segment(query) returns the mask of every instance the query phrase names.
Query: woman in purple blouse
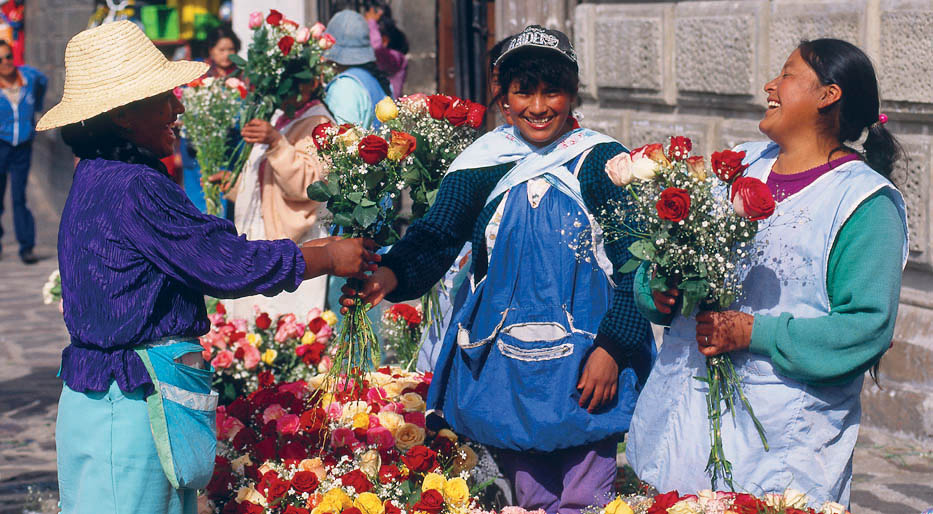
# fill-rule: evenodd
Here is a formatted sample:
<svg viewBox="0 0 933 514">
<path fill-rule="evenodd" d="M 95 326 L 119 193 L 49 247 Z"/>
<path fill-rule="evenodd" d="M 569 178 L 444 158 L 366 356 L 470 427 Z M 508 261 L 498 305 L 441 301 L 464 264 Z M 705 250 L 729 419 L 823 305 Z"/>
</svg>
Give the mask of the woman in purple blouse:
<svg viewBox="0 0 933 514">
<path fill-rule="evenodd" d="M 65 383 L 59 405 L 56 439 L 62 512 L 196 512 L 196 490 L 172 486 L 163 471 L 150 428 L 146 398 L 153 390 L 153 381 L 136 349 L 175 348 L 172 359 L 183 374 L 202 379 L 203 396 L 209 397 L 210 371 L 198 354 L 197 337 L 210 330 L 203 295 L 225 298 L 293 291 L 302 280 L 324 274 L 361 277 L 379 261 L 373 241 L 331 238 L 309 242 L 301 247 L 289 240 L 249 241 L 238 235 L 232 222 L 201 213 L 167 174 L 159 159 L 171 154 L 175 140 L 173 125 L 184 108 L 171 90 L 205 73 L 206 63 L 169 62 L 132 22 L 117 22 L 76 34 L 65 51 L 65 98 L 39 121 L 38 131 L 62 126 L 62 137 L 80 159 L 61 219 L 58 248 L 65 322 L 72 340 L 63 353 L 60 374 Z M 196 455 L 198 459 L 213 461 L 213 455 Z"/>
</svg>

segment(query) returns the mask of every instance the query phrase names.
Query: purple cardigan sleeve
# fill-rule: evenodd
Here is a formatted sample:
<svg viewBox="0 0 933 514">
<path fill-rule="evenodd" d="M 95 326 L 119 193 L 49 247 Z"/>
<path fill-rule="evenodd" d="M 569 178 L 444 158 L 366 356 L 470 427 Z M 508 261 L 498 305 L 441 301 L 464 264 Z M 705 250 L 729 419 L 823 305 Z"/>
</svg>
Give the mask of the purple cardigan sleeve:
<svg viewBox="0 0 933 514">
<path fill-rule="evenodd" d="M 162 272 L 189 287 L 219 298 L 233 298 L 257 293 L 271 296 L 283 291 L 294 291 L 303 279 L 305 264 L 301 251 L 295 243 L 287 239 L 275 241 L 248 241 L 245 236 L 238 236 L 234 225 L 229 221 L 202 213 L 184 196 L 184 192 L 165 176 L 146 174 L 134 178 L 130 183 L 127 197 L 123 203 L 123 234 L 127 242 Z"/>
</svg>

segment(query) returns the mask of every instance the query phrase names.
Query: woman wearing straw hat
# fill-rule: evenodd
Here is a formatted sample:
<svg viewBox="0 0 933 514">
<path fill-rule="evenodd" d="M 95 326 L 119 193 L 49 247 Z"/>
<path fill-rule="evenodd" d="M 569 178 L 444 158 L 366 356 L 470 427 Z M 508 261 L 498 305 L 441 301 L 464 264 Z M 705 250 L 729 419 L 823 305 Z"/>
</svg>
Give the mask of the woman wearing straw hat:
<svg viewBox="0 0 933 514">
<path fill-rule="evenodd" d="M 250 241 L 237 236 L 233 223 L 200 213 L 166 174 L 158 159 L 171 153 L 175 138 L 171 127 L 183 108 L 171 90 L 204 74 L 206 63 L 169 62 L 133 23 L 125 21 L 105 25 L 79 33 L 69 42 L 65 54 L 65 83 L 63 100 L 39 120 L 38 131 L 62 127 L 62 136 L 80 159 L 60 224 L 59 251 L 65 321 L 72 342 L 63 352 L 60 374 L 65 383 L 58 408 L 56 435 L 61 506 L 64 513 L 195 513 L 197 488 L 205 486 L 212 472 L 215 394 L 210 391 L 210 369 L 201 358 L 197 337 L 209 329 L 203 294 L 226 297 L 294 290 L 303 279 L 327 273 L 360 277 L 378 261 L 372 242 L 356 239 L 315 241 L 300 248 L 290 240 Z"/>
</svg>

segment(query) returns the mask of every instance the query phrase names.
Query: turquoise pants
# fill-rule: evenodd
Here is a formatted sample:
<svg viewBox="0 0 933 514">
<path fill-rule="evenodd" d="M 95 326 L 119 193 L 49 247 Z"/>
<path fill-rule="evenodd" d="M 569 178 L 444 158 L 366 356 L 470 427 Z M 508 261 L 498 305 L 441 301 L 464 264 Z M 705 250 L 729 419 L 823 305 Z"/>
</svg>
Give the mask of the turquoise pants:
<svg viewBox="0 0 933 514">
<path fill-rule="evenodd" d="M 56 431 L 59 491 L 61 502 L 62 514 L 194 514 L 197 510 L 197 493 L 193 490 L 175 490 L 166 479 L 157 454 L 150 427 L 146 401 L 142 387 L 126 394 L 112 380 L 108 391 L 79 393 L 64 385 L 59 404 Z"/>
</svg>

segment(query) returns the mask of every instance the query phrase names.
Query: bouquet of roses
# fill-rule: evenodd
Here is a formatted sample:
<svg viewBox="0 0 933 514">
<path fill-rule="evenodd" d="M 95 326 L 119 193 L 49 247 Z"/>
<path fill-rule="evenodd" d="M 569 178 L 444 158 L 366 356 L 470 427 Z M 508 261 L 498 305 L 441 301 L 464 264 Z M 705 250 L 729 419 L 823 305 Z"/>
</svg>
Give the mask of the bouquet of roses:
<svg viewBox="0 0 933 514">
<path fill-rule="evenodd" d="M 588 508 L 583 511 L 588 514 L 665 514 L 669 513 L 682 514 L 720 514 L 724 513 L 745 514 L 849 514 L 847 509 L 842 505 L 834 502 L 825 502 L 818 510 L 809 506 L 810 500 L 805 494 L 788 488 L 783 494 L 769 493 L 760 498 L 749 494 L 706 490 L 696 494 L 680 495 L 677 490 L 652 496 L 632 495 L 618 497 L 602 508 Z"/>
<path fill-rule="evenodd" d="M 450 431 L 442 430 L 429 439 L 425 426 L 424 401 L 431 375 L 407 373 L 390 367 L 367 373 L 361 383 L 345 381 L 335 394 L 321 389 L 328 378 L 324 373 L 306 382 L 285 383 L 259 390 L 217 410 L 218 452 L 214 474 L 206 492 L 214 512 L 238 512 L 308 514 L 396 514 L 419 511 L 435 514 L 465 514 L 474 502 L 468 481 L 470 471 L 476 464 L 476 454 Z M 321 395 L 327 400 L 321 403 L 316 400 Z"/>
<path fill-rule="evenodd" d="M 231 60 L 241 69 L 250 89 L 239 118 L 245 122 L 256 118 L 268 121 L 279 107 L 285 111 L 286 116 L 294 116 L 294 107 L 285 100 L 299 96 L 301 83 L 317 81 L 318 94 L 322 84 L 330 80 L 335 71 L 332 65 L 322 59 L 323 52 L 336 44 L 332 35 L 324 34 L 325 26 L 319 22 L 310 27 L 300 27 L 297 22 L 287 19 L 278 11 L 271 9 L 269 15 L 264 18 L 261 12 L 250 13 L 249 26 L 253 31 L 253 38 L 248 47 L 246 60 L 236 55 L 231 55 Z M 228 180 L 233 183 L 245 164 L 253 145 L 241 144 L 231 168 L 233 173 Z"/>
<path fill-rule="evenodd" d="M 408 370 L 416 363 L 422 332 L 421 327 L 423 320 L 421 309 L 404 303 L 399 303 L 392 306 L 383 313 L 381 331 L 384 348 L 394 352 L 399 365 Z"/>
<path fill-rule="evenodd" d="M 182 134 L 197 151 L 197 158 L 201 171 L 201 180 L 208 214 L 217 215 L 221 212 L 220 195 L 220 185 L 210 179 L 225 169 L 233 152 L 229 131 L 237 125 L 243 100 L 247 97 L 247 87 L 239 78 L 233 77 L 222 80 L 209 77 L 194 80 L 181 90 L 181 100 L 185 107 L 185 111 L 181 116 Z"/>
<path fill-rule="evenodd" d="M 274 320 L 266 313 L 260 313 L 250 322 L 243 319 L 227 319 L 223 303 L 217 303 L 216 313 L 209 315 L 212 325 L 210 331 L 200 338 L 204 357 L 216 370 L 213 379 L 213 388 L 220 393 L 220 404 L 228 404 L 238 397 L 279 382 L 290 382 L 308 379 L 322 370 L 327 371 L 331 365 L 331 358 L 328 353 L 336 318 L 334 312 L 312 309 L 302 322 L 293 314 L 281 315 Z"/>
<path fill-rule="evenodd" d="M 625 235 L 638 238 L 629 248 L 634 257 L 621 268 L 622 273 L 632 272 L 643 262 L 648 262 L 654 275 L 650 284 L 652 289 L 662 291 L 674 287 L 682 292 L 682 314 L 689 317 L 700 304 L 708 308 L 726 308 L 733 302 L 742 287 L 738 264 L 750 254 L 760 221 L 774 212 L 775 203 L 766 185 L 754 178 L 740 176 L 747 166 L 742 164 L 744 152 L 721 151 L 712 154 L 712 173 L 707 173 L 703 157 L 690 155 L 692 144 L 687 137 L 672 137 L 666 154 L 661 144 L 650 144 L 628 153 L 621 153 L 607 163 L 606 170 L 614 184 L 629 188 L 631 205 L 621 210 L 616 217 Z M 766 450 L 768 446 L 764 432 L 742 390 L 740 380 L 727 353 L 707 359 L 707 378 L 699 378 L 709 385 L 707 398 L 711 437 L 711 451 L 707 469 L 715 489 L 717 478 L 722 477 L 732 488 L 731 465 L 723 453 L 720 430 L 723 401 L 734 416 L 735 398 L 739 399 L 751 416 Z"/>
<path fill-rule="evenodd" d="M 341 230 L 346 237 L 363 237 L 372 239 L 381 246 L 393 244 L 399 237 L 393 226 L 398 214 L 397 200 L 404 186 L 402 175 L 403 166 L 410 163 L 416 144 L 415 138 L 408 133 L 392 130 L 387 134 L 369 131 L 347 124 L 338 127 L 325 122 L 314 129 L 313 138 L 319 153 L 328 165 L 329 171 L 326 181 L 319 181 L 308 186 L 309 199 L 324 203 L 331 214 L 335 231 Z M 358 378 L 360 372 L 370 369 L 379 362 L 379 344 L 366 312 L 370 307 L 357 301 L 344 318 L 335 341 L 335 372 Z M 359 291 L 360 285 L 358 280 L 350 279 L 347 283 Z"/>
<path fill-rule="evenodd" d="M 387 97 L 376 105 L 376 117 L 391 129 L 400 130 L 413 135 L 417 142 L 413 157 L 403 167 L 402 176 L 409 190 L 412 201 L 412 221 L 420 219 L 433 203 L 442 180 L 453 160 L 477 138 L 484 119 L 486 107 L 480 104 L 448 95 L 432 95 L 416 94 L 400 98 L 397 102 Z M 425 324 L 429 326 L 440 318 L 439 289 L 444 286 L 439 282 L 421 298 Z"/>
</svg>

